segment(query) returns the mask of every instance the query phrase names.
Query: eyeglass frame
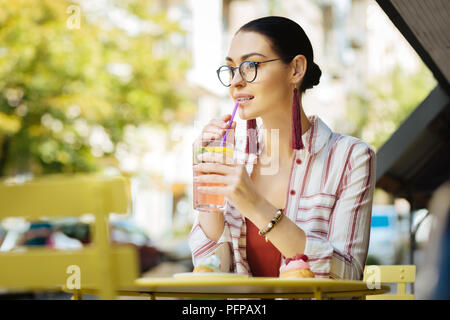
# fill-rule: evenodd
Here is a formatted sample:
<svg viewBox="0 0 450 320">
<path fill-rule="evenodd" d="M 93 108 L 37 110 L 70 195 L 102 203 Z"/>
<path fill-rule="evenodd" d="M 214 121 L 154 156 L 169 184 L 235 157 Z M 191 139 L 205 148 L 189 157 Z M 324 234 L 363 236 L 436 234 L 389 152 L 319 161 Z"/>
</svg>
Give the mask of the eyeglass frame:
<svg viewBox="0 0 450 320">
<path fill-rule="evenodd" d="M 273 59 L 260 62 L 250 61 L 252 60 L 246 60 L 241 62 L 238 67 L 232 67 L 227 65 L 223 65 L 219 67 L 216 71 L 218 77 L 220 82 L 226 87 L 230 87 L 231 85 L 231 81 L 229 85 L 225 85 L 220 78 L 219 72 L 222 67 L 226 67 L 230 69 L 232 74 L 232 79 L 234 78 L 236 69 L 239 69 L 239 73 L 244 81 L 248 83 L 254 82 L 257 76 L 258 65 L 265 63 L 283 59 L 285 58 L 275 58 L 277 59 Z M 255 67 L 255 74 L 254 78 L 250 81 L 247 81 L 242 74 L 241 70 L 241 66 L 247 62 L 248 62 L 252 63 Z M 296 56 L 291 56 L 293 57 L 288 57 L 286 58 L 291 59 L 295 57 Z"/>
</svg>

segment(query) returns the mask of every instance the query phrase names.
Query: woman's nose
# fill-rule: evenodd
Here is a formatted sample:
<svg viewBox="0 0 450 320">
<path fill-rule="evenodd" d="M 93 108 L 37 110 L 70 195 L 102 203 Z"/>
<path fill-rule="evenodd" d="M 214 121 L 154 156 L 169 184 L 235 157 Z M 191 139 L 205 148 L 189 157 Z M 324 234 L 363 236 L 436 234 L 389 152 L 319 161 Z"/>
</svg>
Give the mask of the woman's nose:
<svg viewBox="0 0 450 320">
<path fill-rule="evenodd" d="M 242 84 L 246 83 L 244 79 L 242 77 L 239 71 L 237 69 L 231 81 L 231 83 L 230 87 L 231 87 L 239 85 L 244 85 Z"/>
</svg>

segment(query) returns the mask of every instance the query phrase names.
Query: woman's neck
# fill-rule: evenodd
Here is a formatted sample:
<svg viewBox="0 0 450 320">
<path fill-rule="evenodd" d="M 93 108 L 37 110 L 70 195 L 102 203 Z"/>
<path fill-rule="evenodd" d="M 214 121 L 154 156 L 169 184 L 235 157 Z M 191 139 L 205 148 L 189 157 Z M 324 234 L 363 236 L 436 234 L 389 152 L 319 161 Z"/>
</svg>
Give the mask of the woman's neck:
<svg viewBox="0 0 450 320">
<path fill-rule="evenodd" d="M 292 112 L 290 108 L 289 112 L 280 112 L 271 114 L 266 117 L 262 117 L 263 126 L 263 130 L 266 130 L 263 136 L 264 143 L 267 154 L 266 157 L 279 156 L 279 162 L 282 163 L 284 159 L 291 159 L 293 155 L 294 151 L 292 148 Z M 300 99 L 302 135 L 309 130 L 311 124 L 303 110 Z M 272 146 L 273 146 L 275 154 L 272 156 Z M 278 130 L 278 138 L 276 133 Z"/>
</svg>

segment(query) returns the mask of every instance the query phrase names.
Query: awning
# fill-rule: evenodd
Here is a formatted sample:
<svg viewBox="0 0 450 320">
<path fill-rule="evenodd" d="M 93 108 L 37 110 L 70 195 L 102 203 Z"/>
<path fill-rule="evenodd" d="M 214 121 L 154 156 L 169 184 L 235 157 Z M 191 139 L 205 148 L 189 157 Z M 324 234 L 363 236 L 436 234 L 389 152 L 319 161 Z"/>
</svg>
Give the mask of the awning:
<svg viewBox="0 0 450 320">
<path fill-rule="evenodd" d="M 378 3 L 432 72 L 438 82 L 438 86 L 430 92 L 429 96 L 419 105 L 394 133 L 391 137 L 377 152 L 377 186 L 397 197 L 405 197 L 410 201 L 414 209 L 425 208 L 433 192 L 437 187 L 450 178 L 450 37 L 450 1 L 442 0 L 423 1 L 419 0 L 377 0 Z"/>
</svg>

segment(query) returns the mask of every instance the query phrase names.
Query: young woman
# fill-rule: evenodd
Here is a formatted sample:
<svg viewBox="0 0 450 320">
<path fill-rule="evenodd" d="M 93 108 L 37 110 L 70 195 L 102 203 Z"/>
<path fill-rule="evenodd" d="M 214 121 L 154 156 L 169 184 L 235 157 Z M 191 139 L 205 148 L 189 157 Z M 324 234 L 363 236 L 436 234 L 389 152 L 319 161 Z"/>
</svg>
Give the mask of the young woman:
<svg viewBox="0 0 450 320">
<path fill-rule="evenodd" d="M 198 212 L 189 239 L 194 265 L 198 260 L 215 254 L 221 259 L 221 271 L 256 276 L 277 277 L 286 260 L 300 254 L 305 254 L 316 277 L 347 279 L 362 279 L 368 249 L 372 203 L 375 180 L 375 153 L 369 145 L 359 139 L 333 132 L 318 116 L 306 116 L 303 109 L 302 100 L 303 93 L 319 83 L 321 72 L 318 66 L 314 63 L 312 46 L 306 34 L 298 24 L 286 18 L 270 16 L 251 21 L 239 29 L 233 39 L 224 65 L 217 70 L 221 83 L 229 88 L 231 97 L 240 103 L 238 110 L 241 119 L 247 120 L 248 133 L 256 127 L 256 118 L 260 118 L 262 123 L 254 135 L 248 134 L 245 152 L 255 155 L 254 160 L 243 164 L 220 161 L 212 154 L 205 155 L 203 159 L 208 162 L 195 165 L 193 169 L 205 173 L 195 180 L 204 183 L 221 183 L 224 187 L 199 187 L 200 192 L 225 195 L 228 201 L 224 213 Z M 221 140 L 231 115 L 226 115 L 219 119 L 213 119 L 203 128 L 202 135 Z M 263 163 L 278 161 L 278 170 L 271 174 L 263 174 Z M 282 213 L 282 218 L 274 225 L 269 224 L 278 211 Z M 271 134 L 275 129 L 279 139 L 272 138 Z M 263 128 L 268 135 L 261 134 Z"/>
</svg>

